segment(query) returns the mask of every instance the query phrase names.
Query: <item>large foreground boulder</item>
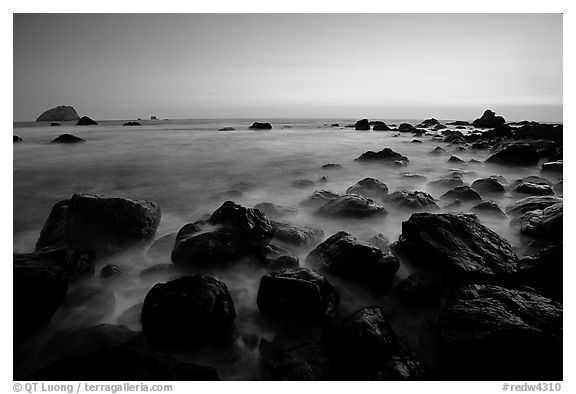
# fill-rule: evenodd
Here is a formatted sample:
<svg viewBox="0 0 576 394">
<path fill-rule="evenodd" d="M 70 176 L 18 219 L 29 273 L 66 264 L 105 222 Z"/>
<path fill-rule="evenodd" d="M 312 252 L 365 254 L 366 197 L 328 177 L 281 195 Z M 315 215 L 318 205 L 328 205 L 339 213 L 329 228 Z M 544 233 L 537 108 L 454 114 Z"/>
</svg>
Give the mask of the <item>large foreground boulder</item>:
<svg viewBox="0 0 576 394">
<path fill-rule="evenodd" d="M 522 182 L 513 189 L 513 192 L 521 194 L 536 195 L 536 196 L 553 195 L 554 192 L 551 186 L 544 184 L 540 184 L 529 182 Z"/>
<path fill-rule="evenodd" d="M 497 286 L 468 285 L 458 290 L 449 304 L 439 323 L 443 366 L 447 379 L 496 380 L 562 380 L 562 305 L 535 293 L 508 289 Z"/>
<path fill-rule="evenodd" d="M 203 275 L 196 275 L 192 276 L 184 276 L 168 282 L 156 284 L 148 293 L 145 298 L 141 316 L 142 330 L 147 338 L 154 343 L 184 346 L 189 345 L 203 345 L 220 340 L 228 334 L 236 315 L 232 299 L 225 284 L 213 278 Z"/>
<path fill-rule="evenodd" d="M 506 207 L 506 214 L 513 216 L 519 216 L 527 212 L 536 210 L 540 209 L 541 210 L 546 208 L 550 206 L 563 201 L 562 198 L 557 197 L 553 196 L 535 196 L 531 197 L 527 197 L 519 200 L 511 204 Z"/>
<path fill-rule="evenodd" d="M 505 119 L 501 116 L 496 116 L 495 112 L 490 110 L 486 110 L 481 117 L 473 121 L 472 124 L 474 127 L 485 128 L 494 128 L 502 125 L 505 123 Z"/>
<path fill-rule="evenodd" d="M 518 261 L 510 243 L 480 223 L 475 216 L 463 214 L 445 214 L 415 213 L 408 220 L 402 223 L 402 233 L 396 246 L 411 259 L 413 263 L 444 274 L 449 278 L 457 281 L 464 280 L 488 280 L 510 275 L 515 272 Z"/>
<path fill-rule="evenodd" d="M 48 110 L 42 113 L 36 120 L 36 122 L 47 121 L 74 121 L 80 119 L 78 114 L 75 109 L 71 106 L 58 106 Z"/>
<path fill-rule="evenodd" d="M 373 200 L 354 194 L 349 194 L 334 198 L 318 209 L 317 214 L 324 217 L 341 218 L 367 218 L 380 216 L 388 214 L 385 208 L 377 204 Z"/>
<path fill-rule="evenodd" d="M 61 201 L 55 204 L 42 230 L 36 245 L 36 251 L 47 247 L 54 248 L 68 246 L 78 250 L 90 252 L 96 255 L 104 255 L 122 250 L 152 240 L 160 221 L 161 213 L 159 205 L 153 202 L 133 200 L 88 194 L 74 194 L 70 200 Z"/>
<path fill-rule="evenodd" d="M 321 321 L 334 314 L 338 300 L 336 290 L 323 276 L 309 269 L 303 268 L 294 268 L 271 273 L 262 277 L 258 291 L 257 302 L 260 311 L 264 314 L 276 316 L 282 318 L 301 320 Z"/>
<path fill-rule="evenodd" d="M 431 211 L 439 210 L 440 209 L 435 200 L 430 194 L 420 191 L 409 191 L 402 190 L 389 194 L 384 200 L 384 202 L 400 208 L 408 210 Z"/>
<path fill-rule="evenodd" d="M 400 265 L 398 259 L 391 255 L 384 255 L 379 248 L 355 238 L 347 232 L 340 231 L 316 247 L 306 258 L 306 263 L 318 271 L 335 275 L 348 280 L 366 284 L 373 289 L 379 291 L 387 291 Z"/>
<path fill-rule="evenodd" d="M 538 164 L 539 160 L 538 152 L 532 145 L 524 143 L 515 143 L 505 147 L 505 148 L 490 156 L 486 161 L 487 163 L 491 163 L 512 166 L 532 166 Z"/>
</svg>

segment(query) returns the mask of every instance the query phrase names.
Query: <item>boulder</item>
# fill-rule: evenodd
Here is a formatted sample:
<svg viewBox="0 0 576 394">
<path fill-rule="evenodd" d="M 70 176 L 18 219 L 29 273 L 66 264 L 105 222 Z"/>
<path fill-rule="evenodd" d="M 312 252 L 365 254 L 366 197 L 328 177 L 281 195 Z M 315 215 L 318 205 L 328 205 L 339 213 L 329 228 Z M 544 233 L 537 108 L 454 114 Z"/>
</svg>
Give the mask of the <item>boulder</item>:
<svg viewBox="0 0 576 394">
<path fill-rule="evenodd" d="M 446 124 L 448 124 L 448 125 L 465 126 L 469 126 L 471 125 L 470 122 L 466 121 L 454 121 Z"/>
<path fill-rule="evenodd" d="M 433 118 L 431 118 L 423 120 L 419 126 L 420 127 L 430 127 L 435 126 L 440 124 L 440 123 L 437 119 Z"/>
<path fill-rule="evenodd" d="M 74 143 L 85 142 L 86 140 L 82 138 L 75 136 L 71 134 L 63 134 L 52 140 L 52 143 Z"/>
<path fill-rule="evenodd" d="M 330 163 L 328 164 L 322 165 L 321 168 L 327 170 L 337 170 L 342 169 L 342 166 L 340 164 L 334 163 Z"/>
<path fill-rule="evenodd" d="M 563 125 L 541 124 L 534 122 L 530 124 L 524 124 L 519 128 L 514 131 L 514 138 L 518 140 L 533 139 L 548 139 L 553 140 L 558 142 L 562 142 L 563 138 Z"/>
<path fill-rule="evenodd" d="M 256 209 L 246 208 L 231 201 L 227 201 L 213 213 L 209 221 L 212 225 L 219 225 L 231 231 L 239 234 L 249 242 L 260 244 L 269 242 L 272 238 L 273 234 L 273 230 L 269 220 L 260 210 Z"/>
<path fill-rule="evenodd" d="M 317 208 L 324 205 L 340 196 L 340 195 L 332 191 L 328 190 L 318 190 L 299 204 L 303 206 L 313 207 Z"/>
<path fill-rule="evenodd" d="M 367 151 L 354 160 L 359 161 L 377 161 L 387 163 L 393 163 L 398 161 L 407 163 L 409 158 L 399 153 L 395 152 L 389 148 L 385 148 L 378 152 L 371 151 Z"/>
<path fill-rule="evenodd" d="M 230 332 L 236 313 L 232 299 L 225 284 L 211 277 L 203 275 L 196 275 L 192 276 L 185 276 L 163 283 L 156 284 L 148 293 L 145 298 L 141 316 L 142 328 L 143 333 L 151 342 L 169 345 L 189 346 L 203 345 L 220 340 Z"/>
<path fill-rule="evenodd" d="M 274 271 L 291 268 L 299 268 L 299 259 L 286 250 L 272 243 L 270 243 L 261 249 L 259 253 L 253 261 L 257 267 Z"/>
<path fill-rule="evenodd" d="M 97 125 L 97 122 L 86 116 L 82 116 L 77 122 L 76 125 L 80 126 L 89 125 Z"/>
<path fill-rule="evenodd" d="M 430 152 L 429 153 L 429 154 L 434 155 L 440 155 L 446 153 L 446 150 L 444 148 L 440 147 L 436 147 Z"/>
<path fill-rule="evenodd" d="M 486 140 L 494 140 L 504 138 L 508 138 L 512 137 L 513 133 L 512 128 L 507 124 L 502 124 L 490 130 L 484 131 L 482 134 L 482 138 Z"/>
<path fill-rule="evenodd" d="M 542 172 L 555 172 L 562 173 L 563 171 L 563 160 L 558 160 L 558 161 L 543 163 L 541 169 L 542 167 Z"/>
<path fill-rule="evenodd" d="M 471 188 L 478 192 L 482 194 L 501 194 L 505 193 L 505 189 L 503 185 L 495 178 L 490 177 L 488 178 L 478 179 L 472 183 Z"/>
<path fill-rule="evenodd" d="M 258 209 L 264 213 L 268 218 L 275 219 L 287 216 L 292 216 L 297 213 L 297 209 L 290 207 L 276 204 L 268 202 L 264 202 L 255 205 L 253 209 Z"/>
<path fill-rule="evenodd" d="M 368 120 L 367 119 L 363 119 L 356 122 L 354 128 L 355 126 L 355 130 L 370 130 L 370 124 Z"/>
<path fill-rule="evenodd" d="M 444 293 L 443 285 L 437 279 L 430 275 L 420 272 L 412 274 L 405 279 L 398 283 L 394 289 L 394 292 L 397 298 L 403 303 L 412 307 L 419 308 L 428 307 L 439 303 Z"/>
<path fill-rule="evenodd" d="M 562 334 L 563 320 L 562 305 L 535 293 L 509 289 L 491 285 L 468 285 L 458 290 L 448 305 L 439 323 L 441 344 L 440 348 L 446 379 L 486 380 L 562 380 Z"/>
<path fill-rule="evenodd" d="M 416 130 L 416 129 L 413 125 L 406 123 L 401 123 L 398 127 L 398 131 L 403 132 L 415 132 Z"/>
<path fill-rule="evenodd" d="M 562 198 L 557 197 L 553 196 L 533 196 L 531 197 L 527 197 L 517 201 L 511 204 L 506 207 L 506 213 L 511 216 L 516 217 L 521 215 L 527 212 L 537 210 L 542 210 L 550 206 L 563 201 Z"/>
<path fill-rule="evenodd" d="M 535 210 L 524 213 L 524 214 L 513 221 L 520 226 L 520 232 L 523 234 L 538 238 L 555 241 L 562 241 L 563 233 L 563 203 L 560 202 L 550 206 L 541 210 Z"/>
<path fill-rule="evenodd" d="M 263 123 L 259 122 L 255 122 L 248 128 L 253 129 L 261 129 L 270 130 L 272 129 L 272 125 L 268 122 Z"/>
<path fill-rule="evenodd" d="M 366 242 L 362 242 L 343 230 L 333 235 L 310 252 L 306 259 L 307 265 L 320 272 L 334 275 L 350 281 L 366 284 L 374 290 L 383 291 L 388 290 L 400 265 L 398 259 L 391 255 L 384 255 L 380 249 Z"/>
<path fill-rule="evenodd" d="M 413 263 L 444 274 L 449 278 L 457 281 L 464 280 L 472 280 L 495 279 L 513 274 L 516 270 L 518 259 L 510 243 L 493 231 L 481 224 L 474 215 L 458 214 L 446 214 L 416 213 L 402 223 L 402 233 L 396 245 Z"/>
<path fill-rule="evenodd" d="M 298 247 L 312 247 L 318 244 L 324 236 L 324 233 L 322 229 L 308 226 L 300 226 L 287 222 L 271 220 L 271 222 L 274 232 L 275 239 L 284 243 Z"/>
<path fill-rule="evenodd" d="M 80 251 L 90 252 L 96 255 L 103 255 L 124 250 L 131 247 L 147 242 L 153 238 L 160 221 L 160 207 L 155 202 L 133 200 L 88 194 L 74 194 L 70 200 L 61 201 L 55 204 L 42 230 L 36 245 L 36 250 L 51 247 L 69 246 Z"/>
<path fill-rule="evenodd" d="M 471 208 L 471 212 L 481 215 L 484 215 L 504 219 L 508 217 L 500 208 L 495 202 L 489 201 L 484 201 L 479 204 Z"/>
<path fill-rule="evenodd" d="M 382 200 L 388 193 L 388 188 L 385 184 L 378 180 L 374 178 L 364 178 L 346 190 L 346 194 L 356 194 L 368 198 Z"/>
<path fill-rule="evenodd" d="M 65 276 L 70 280 L 93 277 L 95 274 L 95 261 L 94 256 L 90 253 L 83 252 L 67 247 L 63 247 L 59 248 L 45 248 L 35 252 L 34 254 L 42 258 L 46 258 L 62 269 Z"/>
<path fill-rule="evenodd" d="M 139 303 L 130 307 L 124 311 L 118 316 L 117 320 L 117 324 L 125 326 L 132 330 L 141 331 L 141 312 L 143 303 Z"/>
<path fill-rule="evenodd" d="M 448 160 L 449 163 L 454 163 L 459 164 L 466 163 L 465 161 L 456 156 L 452 155 Z"/>
<path fill-rule="evenodd" d="M 505 123 L 505 119 L 501 116 L 497 116 L 493 111 L 489 110 L 485 110 L 485 111 L 481 117 L 473 121 L 472 124 L 474 127 L 483 128 L 494 128 L 502 125 Z"/>
<path fill-rule="evenodd" d="M 16 143 L 23 142 L 23 139 L 20 137 L 16 135 L 13 135 L 13 143 Z"/>
<path fill-rule="evenodd" d="M 220 129 L 218 130 L 220 131 L 232 131 L 236 130 L 232 127 L 224 127 Z"/>
<path fill-rule="evenodd" d="M 80 119 L 79 115 L 76 111 L 72 106 L 57 106 L 46 111 L 41 114 L 36 120 L 36 122 L 47 121 L 74 121 Z"/>
<path fill-rule="evenodd" d="M 430 194 L 420 191 L 407 191 L 401 190 L 390 194 L 384 199 L 384 202 L 393 205 L 393 206 L 409 210 L 413 210 L 432 211 L 440 209 L 435 200 Z"/>
<path fill-rule="evenodd" d="M 468 186 L 459 186 L 447 192 L 440 197 L 441 199 L 448 200 L 474 201 L 482 201 L 481 196 L 473 189 Z"/>
<path fill-rule="evenodd" d="M 539 158 L 537 151 L 533 146 L 523 143 L 516 143 L 506 146 L 505 148 L 490 156 L 485 162 L 490 163 L 513 166 L 515 165 L 522 166 L 530 166 L 538 164 Z"/>
<path fill-rule="evenodd" d="M 385 208 L 377 204 L 373 200 L 354 194 L 349 194 L 334 198 L 319 208 L 316 213 L 321 216 L 335 218 L 367 218 L 380 216 L 388 214 Z"/>
<path fill-rule="evenodd" d="M 520 194 L 526 194 L 538 196 L 553 195 L 554 193 L 553 189 L 549 185 L 532 183 L 530 182 L 523 182 L 515 187 L 513 191 Z"/>
<path fill-rule="evenodd" d="M 376 247 L 382 251 L 382 253 L 386 254 L 390 254 L 390 245 L 389 241 L 387 237 L 380 233 L 369 238 L 366 242 Z"/>
<path fill-rule="evenodd" d="M 126 122 L 122 125 L 125 126 L 140 126 L 142 125 L 138 122 L 132 121 L 128 121 L 130 122 Z"/>
<path fill-rule="evenodd" d="M 435 189 L 443 190 L 447 190 L 452 189 L 456 187 L 460 187 L 464 185 L 462 173 L 455 171 L 441 177 L 437 180 L 429 182 L 428 185 Z"/>
<path fill-rule="evenodd" d="M 258 291 L 257 304 L 261 313 L 289 319 L 320 321 L 334 314 L 337 306 L 338 299 L 336 291 L 332 285 L 321 275 L 307 268 L 293 268 L 267 274 L 262 277 Z"/>
<path fill-rule="evenodd" d="M 373 131 L 387 131 L 391 129 L 383 122 L 380 122 L 380 123 L 373 126 Z"/>
</svg>

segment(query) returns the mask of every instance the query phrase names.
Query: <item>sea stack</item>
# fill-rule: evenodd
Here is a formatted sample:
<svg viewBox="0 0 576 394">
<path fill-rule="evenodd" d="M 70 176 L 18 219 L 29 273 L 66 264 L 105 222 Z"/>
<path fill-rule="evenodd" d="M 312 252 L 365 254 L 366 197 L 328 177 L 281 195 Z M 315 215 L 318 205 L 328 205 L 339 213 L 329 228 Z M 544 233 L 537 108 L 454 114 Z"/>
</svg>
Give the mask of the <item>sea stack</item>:
<svg viewBox="0 0 576 394">
<path fill-rule="evenodd" d="M 36 122 L 47 121 L 53 122 L 54 121 L 76 121 L 80 119 L 78 114 L 75 109 L 71 106 L 58 106 L 42 113 L 36 120 Z"/>
</svg>

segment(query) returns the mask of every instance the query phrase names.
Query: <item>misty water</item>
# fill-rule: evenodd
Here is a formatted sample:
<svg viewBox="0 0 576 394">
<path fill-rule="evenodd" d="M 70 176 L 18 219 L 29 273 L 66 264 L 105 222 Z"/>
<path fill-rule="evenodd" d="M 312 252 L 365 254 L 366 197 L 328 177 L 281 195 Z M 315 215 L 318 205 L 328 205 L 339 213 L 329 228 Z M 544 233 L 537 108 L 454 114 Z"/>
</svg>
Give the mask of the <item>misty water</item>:
<svg viewBox="0 0 576 394">
<path fill-rule="evenodd" d="M 326 238 L 343 229 L 363 240 L 381 232 L 393 243 L 401 233 L 401 225 L 412 213 L 386 205 L 388 215 L 375 219 L 336 220 L 314 216 L 314 209 L 298 205 L 315 190 L 325 189 L 341 193 L 364 177 L 374 177 L 385 183 L 391 192 L 402 189 L 427 191 L 437 199 L 446 191 L 429 188 L 428 183 L 454 170 L 462 171 L 467 185 L 480 178 L 501 174 L 508 182 L 531 175 L 540 176 L 539 168 L 505 167 L 476 163 L 456 165 L 447 162 L 452 153 L 464 160 L 485 160 L 491 152 L 485 150 L 456 150 L 457 146 L 433 140 L 434 131 L 419 138 L 410 133 L 359 131 L 343 127 L 330 127 L 331 123 L 354 124 L 353 119 L 272 119 L 273 130 L 248 130 L 253 120 L 144 121 L 142 127 L 122 127 L 122 122 L 101 122 L 96 126 L 76 126 L 48 127 L 44 124 L 14 124 L 14 133 L 25 141 L 14 145 L 14 252 L 32 252 L 52 205 L 79 192 L 154 201 L 161 205 L 162 217 L 156 238 L 178 231 L 183 225 L 206 217 L 228 199 L 250 208 L 261 201 L 299 208 L 297 214 L 284 220 L 323 228 Z M 258 348 L 247 347 L 242 335 L 251 334 L 271 340 L 280 325 L 260 314 L 256 305 L 256 296 L 260 279 L 265 272 L 239 265 L 233 269 L 213 274 L 228 285 L 237 311 L 235 342 L 224 349 L 210 348 L 199 351 L 175 349 L 169 351 L 178 358 L 216 367 L 221 379 L 252 379 L 257 371 Z M 156 283 L 141 281 L 141 270 L 156 264 L 170 262 L 169 253 L 162 261 L 149 259 L 142 249 L 99 260 L 92 283 L 113 289 L 116 299 L 115 313 L 99 319 L 92 318 L 91 309 L 81 310 L 73 316 L 56 313 L 49 326 L 23 354 L 14 367 L 24 375 L 42 364 L 40 347 L 56 329 L 104 323 L 116 323 L 118 316 L 128 308 L 143 301 L 147 291 Z M 402 343 L 429 368 L 434 369 L 434 323 L 439 309 L 414 310 L 398 305 L 391 294 L 375 295 L 360 287 L 327 275 L 341 293 L 339 315 L 343 317 L 367 305 L 381 305 Z M 406 167 L 396 168 L 377 163 L 360 163 L 353 160 L 367 150 L 377 151 L 387 147 L 406 156 L 410 161 Z M 518 230 L 509 225 L 511 220 L 479 217 L 484 224 L 505 238 L 522 254 Z M 120 285 L 101 281 L 99 277 L 100 268 L 110 262 L 129 268 L 129 279 Z M 88 140 L 79 144 L 51 144 L 50 141 L 62 133 L 70 133 Z M 522 196 L 507 191 L 503 196 L 486 198 L 498 203 L 502 209 Z M 403 259 L 395 281 L 403 279 L 415 269 Z M 291 183 L 301 179 L 313 180 L 317 184 L 306 188 L 295 187 Z M 309 249 L 292 250 L 303 265 Z M 448 153 L 438 156 L 428 154 L 437 146 L 442 146 Z M 342 169 L 321 169 L 323 164 L 339 163 Z M 404 177 L 405 173 L 423 175 L 426 179 Z M 407 120 L 391 119 L 385 123 L 397 125 Z M 234 127 L 235 131 L 217 131 L 223 127 Z M 463 204 L 459 211 L 466 211 L 472 206 Z M 415 125 L 422 120 L 407 121 Z M 422 143 L 413 143 L 417 137 Z"/>
</svg>

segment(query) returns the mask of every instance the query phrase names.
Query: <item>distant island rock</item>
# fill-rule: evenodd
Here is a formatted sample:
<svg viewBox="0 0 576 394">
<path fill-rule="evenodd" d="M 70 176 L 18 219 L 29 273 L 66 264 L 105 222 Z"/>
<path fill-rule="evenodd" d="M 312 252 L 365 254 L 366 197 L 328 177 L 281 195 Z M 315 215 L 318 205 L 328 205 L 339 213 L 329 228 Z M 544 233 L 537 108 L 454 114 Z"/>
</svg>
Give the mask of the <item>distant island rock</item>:
<svg viewBox="0 0 576 394">
<path fill-rule="evenodd" d="M 36 122 L 47 121 L 74 121 L 80 119 L 80 117 L 76 111 L 72 106 L 58 106 L 48 110 L 41 114 L 36 120 Z"/>
<path fill-rule="evenodd" d="M 505 119 L 501 116 L 496 116 L 495 112 L 490 110 L 486 110 L 481 117 L 473 121 L 472 125 L 476 127 L 485 128 L 494 128 L 502 125 L 505 123 Z"/>
<path fill-rule="evenodd" d="M 77 125 L 81 126 L 86 125 L 97 125 L 97 122 L 86 116 L 81 117 L 76 124 Z"/>
<path fill-rule="evenodd" d="M 130 122 L 126 122 L 122 125 L 125 126 L 140 126 L 142 125 L 138 122 L 132 121 L 128 121 Z"/>
<path fill-rule="evenodd" d="M 272 125 L 268 122 L 263 123 L 259 122 L 255 122 L 248 128 L 253 129 L 272 129 Z"/>
<path fill-rule="evenodd" d="M 85 139 L 69 134 L 62 134 L 53 140 L 52 143 L 74 143 L 85 142 Z"/>
</svg>

